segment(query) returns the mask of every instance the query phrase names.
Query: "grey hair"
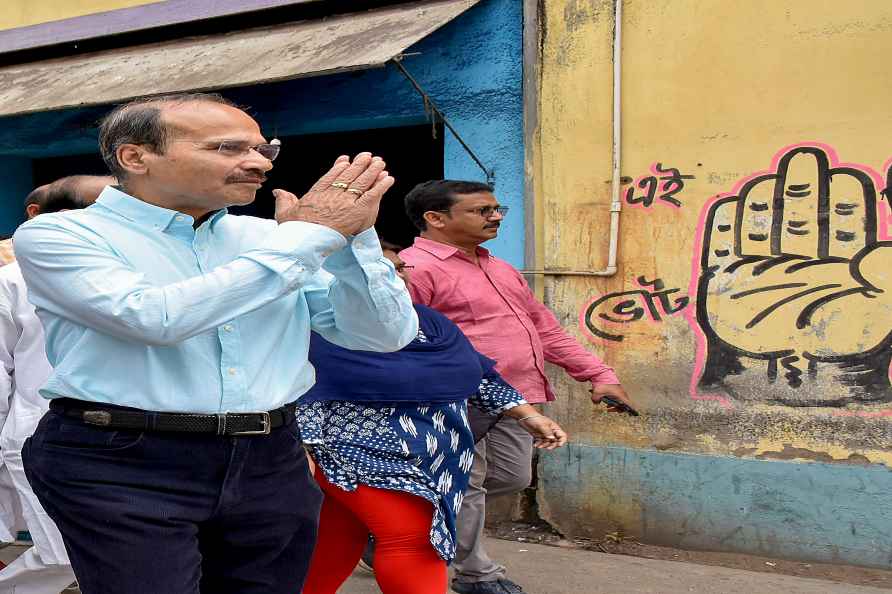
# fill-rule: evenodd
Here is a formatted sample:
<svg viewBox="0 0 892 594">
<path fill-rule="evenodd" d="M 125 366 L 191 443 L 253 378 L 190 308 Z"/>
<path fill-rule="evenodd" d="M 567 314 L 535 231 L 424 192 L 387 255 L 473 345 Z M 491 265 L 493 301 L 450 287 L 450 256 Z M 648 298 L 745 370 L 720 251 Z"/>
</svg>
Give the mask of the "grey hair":
<svg viewBox="0 0 892 594">
<path fill-rule="evenodd" d="M 205 102 L 221 104 L 240 109 L 242 108 L 217 93 L 179 93 L 139 99 L 117 106 L 101 120 L 99 130 L 99 147 L 102 158 L 112 175 L 120 181 L 126 178 L 127 173 L 118 160 L 117 151 L 124 144 L 146 145 L 153 153 L 163 154 L 172 130 L 162 122 L 162 108 L 166 106 L 191 102 Z"/>
</svg>

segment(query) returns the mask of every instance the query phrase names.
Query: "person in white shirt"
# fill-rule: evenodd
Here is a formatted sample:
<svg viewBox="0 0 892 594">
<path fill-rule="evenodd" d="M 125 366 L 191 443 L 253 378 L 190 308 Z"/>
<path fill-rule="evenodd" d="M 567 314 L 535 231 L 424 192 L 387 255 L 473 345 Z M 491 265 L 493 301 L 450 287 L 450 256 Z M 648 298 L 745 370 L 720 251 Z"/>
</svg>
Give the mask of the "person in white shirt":
<svg viewBox="0 0 892 594">
<path fill-rule="evenodd" d="M 16 501 L 4 501 L 0 508 L 7 509 L 20 508 L 25 527 L 31 534 L 33 546 L 0 571 L 0 594 L 58 594 L 75 581 L 61 535 L 33 493 L 24 473 L 21 451 L 25 440 L 32 435 L 40 419 L 47 411 L 49 402 L 37 393 L 52 371 L 46 356 L 43 328 L 27 295 L 27 289 L 18 264 L 14 262 L 0 268 L 0 360 L 2 367 L 0 374 L 0 457 L 3 463 L 0 472 L 14 486 Z M 29 219 L 43 213 L 82 208 L 92 203 L 106 185 L 116 183 L 113 177 L 85 176 L 71 176 L 39 188 L 29 195 L 26 210 Z"/>
</svg>

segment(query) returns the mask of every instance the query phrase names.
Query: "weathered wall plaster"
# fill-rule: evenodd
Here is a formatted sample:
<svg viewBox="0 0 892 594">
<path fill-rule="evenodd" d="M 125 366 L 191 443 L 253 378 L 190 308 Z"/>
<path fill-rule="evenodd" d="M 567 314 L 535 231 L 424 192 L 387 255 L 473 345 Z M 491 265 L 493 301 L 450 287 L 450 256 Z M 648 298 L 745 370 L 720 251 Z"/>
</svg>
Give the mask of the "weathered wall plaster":
<svg viewBox="0 0 892 594">
<path fill-rule="evenodd" d="M 892 462 L 890 364 L 892 274 L 888 268 L 890 207 L 884 196 L 892 154 L 884 128 L 889 118 L 884 92 L 888 77 L 880 55 L 891 46 L 892 7 L 863 0 L 844 6 L 800 0 L 729 3 L 718 0 L 624 1 L 622 205 L 620 274 L 608 279 L 549 276 L 543 293 L 566 327 L 611 362 L 645 414 L 637 420 L 593 410 L 584 387 L 552 369 L 560 397 L 551 409 L 572 434 L 573 449 L 542 457 L 539 499 L 544 515 L 565 532 L 597 535 L 609 517 L 629 535 L 670 544 L 884 566 L 892 556 L 890 542 L 869 534 L 892 531 L 892 518 L 873 514 Z M 539 1 L 542 22 L 538 143 L 527 148 L 537 181 L 538 260 L 545 269 L 595 270 L 605 262 L 610 201 L 613 1 L 606 0 Z M 751 504 L 730 532 L 725 522 L 738 503 L 733 486 L 704 490 L 702 473 L 733 478 Z"/>
</svg>

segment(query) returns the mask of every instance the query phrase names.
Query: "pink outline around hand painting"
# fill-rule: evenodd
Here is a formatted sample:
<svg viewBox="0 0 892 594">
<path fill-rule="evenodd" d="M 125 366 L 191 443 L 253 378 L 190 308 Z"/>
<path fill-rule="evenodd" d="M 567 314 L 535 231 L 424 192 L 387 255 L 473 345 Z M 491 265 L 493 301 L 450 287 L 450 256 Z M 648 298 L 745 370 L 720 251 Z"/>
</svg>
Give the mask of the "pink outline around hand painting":
<svg viewBox="0 0 892 594">
<path fill-rule="evenodd" d="M 644 320 L 651 324 L 660 323 L 665 316 L 684 315 L 695 336 L 695 359 L 689 385 L 689 395 L 692 400 L 714 402 L 726 409 L 734 409 L 734 403 L 726 394 L 702 389 L 699 384 L 704 375 L 708 349 L 707 337 L 697 320 L 697 306 L 695 302 L 702 273 L 703 248 L 711 209 L 718 201 L 730 198 L 738 199 L 745 185 L 763 176 L 776 176 L 780 174 L 782 159 L 799 149 L 810 149 L 824 153 L 830 170 L 841 168 L 856 170 L 869 178 L 873 188 L 877 190 L 875 208 L 876 216 L 876 242 L 891 240 L 892 213 L 889 206 L 889 196 L 884 200 L 880 189 L 892 184 L 892 157 L 884 163 L 883 170 L 890 180 L 869 166 L 853 163 L 841 162 L 835 149 L 821 142 L 802 142 L 783 147 L 774 154 L 769 168 L 749 175 L 738 180 L 729 192 L 719 194 L 708 200 L 701 208 L 696 225 L 690 276 L 687 295 L 677 289 L 666 289 L 659 278 L 642 282 L 643 277 L 636 277 L 637 289 L 595 296 L 584 305 L 579 314 L 579 326 L 591 342 L 607 345 L 623 340 L 622 334 L 614 334 L 607 328 Z M 845 416 L 879 417 L 892 416 L 892 409 L 860 412 L 841 410 L 835 411 L 834 415 Z M 626 298 L 626 302 L 617 302 L 612 310 L 604 310 L 594 319 L 596 311 L 602 303 L 612 304 L 612 299 Z M 654 162 L 650 170 L 655 174 L 659 173 Z M 670 293 L 674 294 L 671 304 L 667 297 Z M 632 205 L 644 210 L 643 203 Z M 892 379 L 892 367 L 887 372 Z M 610 326 L 599 328 L 603 323 Z M 656 318 L 653 309 L 657 310 Z"/>
<path fill-rule="evenodd" d="M 825 152 L 832 168 L 847 167 L 859 170 L 870 176 L 877 188 L 884 188 L 886 182 L 881 175 L 871 167 L 859 164 L 840 162 L 836 151 L 828 145 L 820 142 L 803 142 L 784 147 L 775 154 L 768 169 L 754 173 L 739 180 L 729 192 L 720 194 L 707 201 L 701 209 L 695 231 L 695 240 L 691 265 L 691 275 L 688 287 L 688 294 L 695 297 L 698 292 L 698 285 L 700 280 L 702 251 L 705 232 L 706 219 L 712 205 L 723 198 L 736 197 L 746 183 L 758 177 L 775 173 L 782 157 L 792 150 L 805 147 L 820 149 Z M 706 360 L 707 339 L 696 318 L 696 307 L 686 307 L 683 314 L 689 323 L 696 339 L 695 362 L 689 388 L 690 397 L 694 400 L 705 401 L 714 401 L 724 408 L 733 408 L 733 403 L 726 395 L 700 391 L 698 384 L 703 374 Z M 892 219 L 888 205 L 884 205 L 882 199 L 878 194 L 877 203 L 877 240 L 890 240 L 889 224 Z M 883 411 L 863 412 L 837 411 L 836 414 L 850 416 L 892 416 L 892 409 Z M 884 164 L 884 171 L 888 171 L 892 164 L 892 158 Z"/>
</svg>

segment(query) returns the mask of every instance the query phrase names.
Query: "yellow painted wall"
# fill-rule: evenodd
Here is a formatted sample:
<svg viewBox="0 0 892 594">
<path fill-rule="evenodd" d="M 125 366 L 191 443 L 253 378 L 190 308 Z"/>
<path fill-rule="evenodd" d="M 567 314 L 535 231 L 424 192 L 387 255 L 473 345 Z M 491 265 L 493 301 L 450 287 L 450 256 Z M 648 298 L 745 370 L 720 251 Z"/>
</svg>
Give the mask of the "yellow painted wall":
<svg viewBox="0 0 892 594">
<path fill-rule="evenodd" d="M 890 159 L 887 56 L 892 50 L 892 3 L 862 0 L 839 3 L 826 0 L 625 0 L 623 26 L 623 204 L 619 274 L 609 280 L 547 275 L 544 284 L 546 301 L 577 336 L 616 367 L 626 386 L 648 414 L 637 420 L 601 413 L 587 402 L 584 386 L 553 372 L 562 397 L 553 407 L 578 441 L 766 458 L 874 461 L 892 466 L 886 427 L 892 415 L 889 363 L 892 304 L 892 250 L 881 242 L 890 238 L 888 203 L 881 196 Z M 538 141 L 530 149 L 536 199 L 537 268 L 586 270 L 603 269 L 607 254 L 611 169 L 613 1 L 607 0 L 548 0 L 544 1 Z M 709 272 L 700 267 L 704 240 L 707 248 Z"/>
<path fill-rule="evenodd" d="M 0 30 L 22 27 L 118 9 L 158 2 L 160 0 L 4 0 L 3 8 L 0 12 Z"/>
</svg>

